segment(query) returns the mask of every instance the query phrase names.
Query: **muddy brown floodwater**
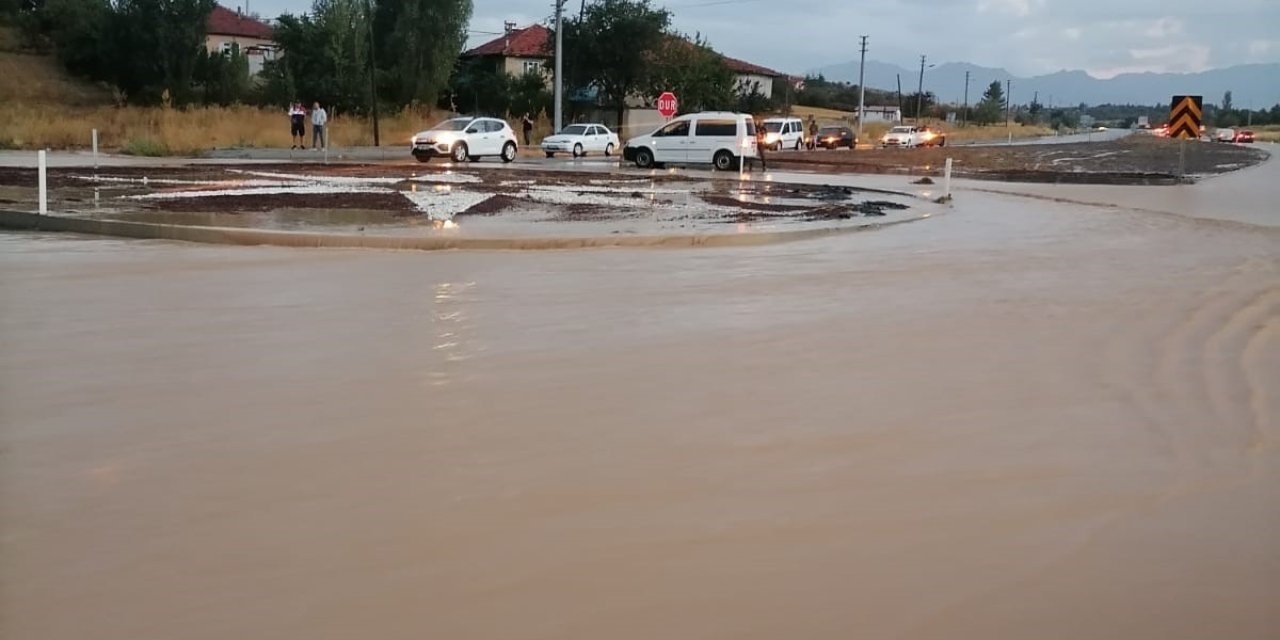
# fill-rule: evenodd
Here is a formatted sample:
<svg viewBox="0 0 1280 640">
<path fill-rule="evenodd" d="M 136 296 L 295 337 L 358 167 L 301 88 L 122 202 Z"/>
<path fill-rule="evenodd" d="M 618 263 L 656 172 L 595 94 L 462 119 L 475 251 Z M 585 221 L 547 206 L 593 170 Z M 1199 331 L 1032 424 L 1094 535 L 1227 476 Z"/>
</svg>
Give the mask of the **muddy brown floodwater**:
<svg viewBox="0 0 1280 640">
<path fill-rule="evenodd" d="M 963 190 L 952 213 L 920 223 L 802 243 L 736 249 L 425 253 L 198 246 L 30 233 L 0 233 L 0 637 L 51 640 L 287 638 L 327 639 L 825 639 L 868 638 L 1259 639 L 1280 637 L 1280 433 L 1280 228 L 1267 220 L 1228 222 Z M 1260 189 L 1277 189 L 1273 162 L 1256 170 Z"/>
</svg>

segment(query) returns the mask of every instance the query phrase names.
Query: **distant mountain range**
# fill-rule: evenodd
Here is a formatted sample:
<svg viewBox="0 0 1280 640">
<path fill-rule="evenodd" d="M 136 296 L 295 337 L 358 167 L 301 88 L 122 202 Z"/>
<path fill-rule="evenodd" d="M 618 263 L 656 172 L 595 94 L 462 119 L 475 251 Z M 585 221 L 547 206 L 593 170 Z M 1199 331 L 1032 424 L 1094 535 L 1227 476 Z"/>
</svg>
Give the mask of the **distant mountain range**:
<svg viewBox="0 0 1280 640">
<path fill-rule="evenodd" d="M 1218 104 L 1226 91 L 1231 90 L 1236 108 L 1266 109 L 1280 102 L 1280 64 L 1248 64 L 1196 73 L 1128 73 L 1105 79 L 1096 78 L 1083 71 L 1064 71 L 1026 78 L 1015 76 L 1003 69 L 986 67 L 965 63 L 946 63 L 925 70 L 924 89 L 933 92 L 943 102 L 961 103 L 964 96 L 965 71 L 970 72 L 969 103 L 976 103 L 993 79 L 1004 83 L 1012 78 L 1012 98 L 1015 104 L 1028 104 L 1037 91 L 1041 104 L 1059 106 L 1080 104 L 1167 104 L 1173 95 L 1203 95 L 1205 103 Z M 868 60 L 866 64 L 866 87 L 895 91 L 900 74 L 903 94 L 915 92 L 919 81 L 919 68 L 909 69 L 892 64 Z M 813 70 L 831 80 L 856 83 L 858 79 L 858 62 L 854 61 Z"/>
</svg>

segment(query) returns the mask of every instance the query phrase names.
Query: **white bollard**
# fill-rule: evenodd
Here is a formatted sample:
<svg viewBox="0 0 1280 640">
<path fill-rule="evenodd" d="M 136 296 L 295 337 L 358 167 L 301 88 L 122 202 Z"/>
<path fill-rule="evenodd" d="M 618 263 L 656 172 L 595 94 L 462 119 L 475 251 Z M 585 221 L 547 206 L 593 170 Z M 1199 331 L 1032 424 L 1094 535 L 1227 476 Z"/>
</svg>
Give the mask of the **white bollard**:
<svg viewBox="0 0 1280 640">
<path fill-rule="evenodd" d="M 99 167 L 98 154 L 98 131 L 95 127 L 92 131 L 92 148 L 94 167 L 95 171 Z"/>
<path fill-rule="evenodd" d="M 38 188 L 39 212 L 42 216 L 47 214 L 47 181 L 46 150 L 38 150 Z"/>
<path fill-rule="evenodd" d="M 944 198 L 951 199 L 951 193 L 952 158 L 948 157 L 945 161 L 944 174 Z"/>
</svg>

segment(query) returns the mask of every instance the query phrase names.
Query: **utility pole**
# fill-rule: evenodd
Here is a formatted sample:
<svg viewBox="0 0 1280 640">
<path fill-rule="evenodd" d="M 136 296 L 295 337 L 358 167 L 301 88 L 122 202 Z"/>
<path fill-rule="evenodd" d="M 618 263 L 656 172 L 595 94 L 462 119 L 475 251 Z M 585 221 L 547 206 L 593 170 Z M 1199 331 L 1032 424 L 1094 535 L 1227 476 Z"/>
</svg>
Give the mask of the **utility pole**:
<svg viewBox="0 0 1280 640">
<path fill-rule="evenodd" d="M 861 140 L 862 134 L 864 117 L 865 97 L 865 84 L 864 80 L 865 58 L 867 50 L 867 44 L 868 36 L 863 34 L 860 38 L 860 56 L 859 79 L 859 101 L 857 130 L 855 140 Z"/>
<path fill-rule="evenodd" d="M 556 34 L 555 49 L 554 92 L 554 110 L 553 133 L 557 133 L 562 129 L 563 119 L 563 11 L 566 0 L 555 0 L 555 30 Z"/>
<path fill-rule="evenodd" d="M 1007 80 L 1006 99 L 1006 128 L 1010 127 L 1011 109 L 1011 79 Z"/>
<path fill-rule="evenodd" d="M 923 86 L 923 76 L 925 67 L 926 57 L 925 55 L 921 55 L 921 62 L 917 98 L 917 108 L 915 114 L 915 120 L 918 125 L 920 121 L 922 114 Z"/>
<path fill-rule="evenodd" d="M 370 97 L 374 147 L 380 146 L 378 103 L 376 91 L 376 68 L 375 53 L 376 49 L 374 39 L 373 22 L 374 18 L 370 0 L 365 0 L 366 20 L 368 28 L 369 54 Z"/>
<path fill-rule="evenodd" d="M 899 112 L 900 120 L 902 117 L 902 101 L 901 78 L 901 74 L 895 74 L 897 81 L 897 97 Z"/>
<path fill-rule="evenodd" d="M 964 98 L 964 105 L 962 113 L 962 127 L 967 127 L 968 97 L 970 78 L 970 71 L 965 71 Z"/>
</svg>

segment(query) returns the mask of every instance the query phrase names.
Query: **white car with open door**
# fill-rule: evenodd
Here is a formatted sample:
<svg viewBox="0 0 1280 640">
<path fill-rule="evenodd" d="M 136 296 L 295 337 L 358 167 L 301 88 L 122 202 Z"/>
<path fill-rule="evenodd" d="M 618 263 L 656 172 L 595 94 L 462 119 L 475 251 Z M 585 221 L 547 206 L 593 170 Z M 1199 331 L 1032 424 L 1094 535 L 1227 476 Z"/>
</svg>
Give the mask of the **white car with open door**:
<svg viewBox="0 0 1280 640">
<path fill-rule="evenodd" d="M 411 153 L 420 162 L 428 162 L 431 158 L 439 156 L 451 158 L 454 162 L 474 161 L 484 157 L 499 157 L 504 162 L 512 162 L 516 157 L 518 147 L 515 132 L 504 120 L 486 117 L 457 117 L 442 122 L 427 130 L 419 132 L 413 136 L 411 143 Z"/>
<path fill-rule="evenodd" d="M 628 140 L 623 150 L 623 159 L 634 162 L 639 168 L 650 168 L 667 163 L 688 164 L 711 164 L 718 170 L 737 170 L 743 160 L 758 157 L 755 124 L 751 115 L 728 112 L 702 112 L 680 116 L 649 134 Z"/>
<path fill-rule="evenodd" d="M 596 124 L 574 124 L 566 127 L 556 134 L 542 140 L 541 146 L 547 157 L 551 158 L 557 153 L 570 153 L 576 158 L 590 153 L 602 153 L 606 156 L 610 156 L 621 147 L 618 136 L 604 125 Z"/>
</svg>

